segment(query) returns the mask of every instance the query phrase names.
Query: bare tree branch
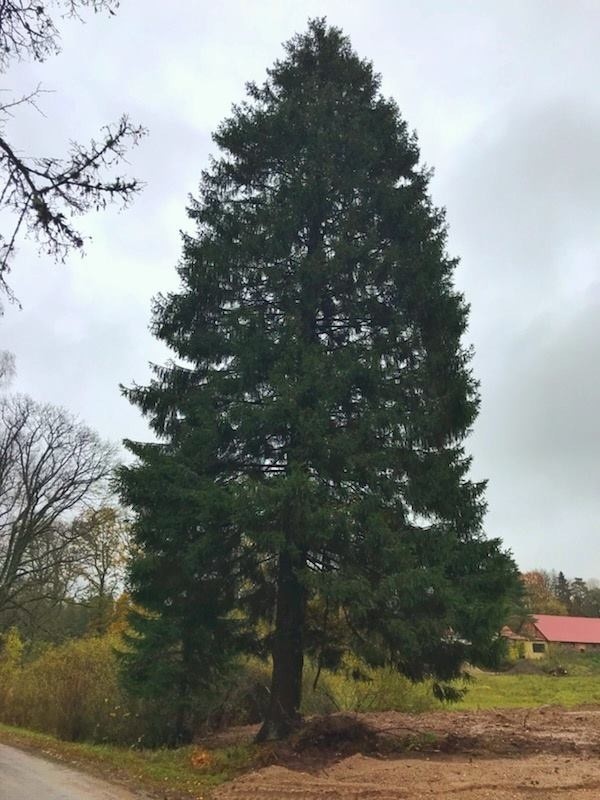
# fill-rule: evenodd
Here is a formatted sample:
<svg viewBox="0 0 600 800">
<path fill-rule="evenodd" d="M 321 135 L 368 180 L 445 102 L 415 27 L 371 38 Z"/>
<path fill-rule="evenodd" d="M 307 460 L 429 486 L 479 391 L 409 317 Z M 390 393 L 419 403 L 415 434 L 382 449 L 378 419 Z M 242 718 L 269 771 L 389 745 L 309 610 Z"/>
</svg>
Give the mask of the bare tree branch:
<svg viewBox="0 0 600 800">
<path fill-rule="evenodd" d="M 64 569 L 76 563 L 77 555 L 71 544 L 79 532 L 73 527 L 71 516 L 85 508 L 102 487 L 112 468 L 114 453 L 113 448 L 99 439 L 96 434 L 63 409 L 36 403 L 26 396 L 0 398 L 0 610 L 16 603 L 21 593 L 29 598 L 47 594 L 48 588 L 54 584 L 64 586 Z"/>
<path fill-rule="evenodd" d="M 85 241 L 74 223 L 74 218 L 90 211 L 103 209 L 115 200 L 126 206 L 143 185 L 137 179 L 112 174 L 116 166 L 123 161 L 126 151 L 137 144 L 146 131 L 134 124 L 124 114 L 115 125 L 106 125 L 97 141 L 93 139 L 87 147 L 72 141 L 67 157 L 62 158 L 26 155 L 9 140 L 6 129 L 8 121 L 22 105 L 30 105 L 39 110 L 38 101 L 43 91 L 40 86 L 28 93 L 0 104 L 0 210 L 9 211 L 13 222 L 9 231 L 0 235 L 0 291 L 15 301 L 7 279 L 17 242 L 22 235 L 31 236 L 38 242 L 40 250 L 61 262 L 72 249 L 81 249 Z M 56 0 L 52 3 L 23 0 L 0 0 L 0 72 L 4 72 L 14 59 L 30 58 L 40 61 L 60 50 L 60 36 L 53 17 L 49 11 L 51 5 L 65 16 L 78 17 L 81 9 L 105 10 L 112 14 L 118 6 L 117 0 Z"/>
<path fill-rule="evenodd" d="M 78 17 L 81 9 L 90 8 L 97 12 L 105 10 L 113 15 L 119 4 L 118 0 L 52 0 L 45 2 L 37 0 L 0 0 L 0 71 L 5 71 L 12 60 L 31 59 L 42 62 L 50 55 L 60 52 L 60 34 L 48 8 L 53 7 L 58 11 L 63 10 L 62 17 Z"/>
<path fill-rule="evenodd" d="M 16 372 L 14 354 L 5 350 L 0 350 L 0 390 L 9 386 Z"/>
<path fill-rule="evenodd" d="M 122 513 L 115 507 L 103 505 L 98 507 L 87 509 L 75 519 L 70 527 L 72 542 L 73 561 L 76 569 L 77 577 L 80 582 L 78 596 L 82 598 L 115 598 L 118 592 L 123 589 L 129 542 L 128 527 Z"/>
</svg>

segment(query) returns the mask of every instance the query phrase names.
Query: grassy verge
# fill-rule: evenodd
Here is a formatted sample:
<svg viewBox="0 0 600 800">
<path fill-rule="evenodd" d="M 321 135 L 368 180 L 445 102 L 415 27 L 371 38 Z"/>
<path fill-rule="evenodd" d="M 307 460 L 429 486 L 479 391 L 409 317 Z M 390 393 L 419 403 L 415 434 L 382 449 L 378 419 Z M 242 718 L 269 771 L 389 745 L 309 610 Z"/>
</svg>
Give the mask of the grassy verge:
<svg viewBox="0 0 600 800">
<path fill-rule="evenodd" d="M 463 700 L 450 708 L 461 710 L 471 710 L 499 708 L 535 707 L 545 705 L 558 705 L 568 707 L 592 704 L 600 704 L 600 675 L 571 675 L 558 677 L 540 674 L 536 675 L 520 675 L 479 673 L 468 687 L 468 691 Z"/>
<path fill-rule="evenodd" d="M 0 724 L 0 742 L 36 751 L 42 755 L 97 774 L 104 778 L 125 784 L 130 788 L 158 795 L 165 800 L 176 800 L 192 798 L 199 800 L 209 799 L 212 789 L 252 766 L 257 750 L 251 745 L 237 745 L 207 750 L 192 746 L 174 749 L 136 750 L 116 746 L 66 742 L 48 735 Z"/>
</svg>

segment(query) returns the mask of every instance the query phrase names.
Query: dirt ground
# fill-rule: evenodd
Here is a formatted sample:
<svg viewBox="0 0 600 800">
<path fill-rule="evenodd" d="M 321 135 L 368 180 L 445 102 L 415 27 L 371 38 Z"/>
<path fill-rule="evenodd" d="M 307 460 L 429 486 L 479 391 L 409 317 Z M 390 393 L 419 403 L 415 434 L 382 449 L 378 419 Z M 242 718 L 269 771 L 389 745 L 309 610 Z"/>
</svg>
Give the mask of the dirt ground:
<svg viewBox="0 0 600 800">
<path fill-rule="evenodd" d="M 369 725 L 382 740 L 403 743 L 404 753 L 371 746 L 368 753 L 358 752 L 360 744 L 349 745 L 331 740 L 296 752 L 292 749 L 274 755 L 272 764 L 245 775 L 219 789 L 214 796 L 220 800 L 352 800 L 510 800 L 517 798 L 575 800 L 600 800 L 600 708 L 569 709 L 541 708 L 525 710 L 434 713 L 415 716 L 397 713 L 358 715 L 354 718 Z"/>
</svg>

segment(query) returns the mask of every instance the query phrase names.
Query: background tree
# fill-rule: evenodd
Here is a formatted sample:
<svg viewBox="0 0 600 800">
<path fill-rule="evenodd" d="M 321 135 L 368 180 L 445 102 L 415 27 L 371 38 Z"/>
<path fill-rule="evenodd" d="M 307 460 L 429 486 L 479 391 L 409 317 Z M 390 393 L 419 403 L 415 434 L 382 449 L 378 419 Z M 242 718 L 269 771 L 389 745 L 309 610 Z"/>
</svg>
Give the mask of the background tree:
<svg viewBox="0 0 600 800">
<path fill-rule="evenodd" d="M 587 585 L 587 590 L 581 604 L 581 615 L 588 617 L 600 617 L 600 588 L 596 587 L 590 587 L 589 581 Z"/>
<path fill-rule="evenodd" d="M 558 600 L 569 610 L 571 606 L 571 589 L 570 584 L 562 571 L 559 570 L 554 587 L 554 593 Z"/>
<path fill-rule="evenodd" d="M 523 583 L 525 591 L 524 595 L 525 607 L 530 614 L 540 614 L 563 615 L 568 614 L 568 609 L 566 605 L 558 599 L 553 590 L 553 580 L 551 574 L 542 570 L 534 570 L 522 574 L 521 579 Z"/>
<path fill-rule="evenodd" d="M 184 527 L 192 542 L 218 542 L 226 564 L 243 564 L 234 606 L 250 617 L 261 619 L 273 665 L 270 707 L 260 738 L 284 736 L 298 719 L 304 656 L 309 645 L 307 607 L 315 598 L 331 620 L 343 619 L 355 650 L 373 664 L 391 663 L 414 680 L 429 676 L 443 681 L 457 675 L 466 659 L 478 664 L 489 657 L 504 616 L 507 591 L 516 576 L 512 560 L 482 534 L 483 484 L 472 483 L 463 444 L 478 409 L 477 389 L 461 339 L 467 325 L 467 306 L 451 282 L 456 261 L 446 254 L 444 217 L 427 196 L 429 173 L 419 166 L 419 148 L 393 102 L 380 96 L 380 81 L 370 63 L 360 60 L 341 32 L 318 20 L 286 46 L 286 58 L 273 66 L 264 85 L 249 84 L 248 97 L 220 127 L 214 138 L 223 155 L 203 174 L 199 200 L 189 210 L 198 232 L 184 241 L 180 291 L 157 301 L 153 329 L 180 359 L 156 370 L 154 383 L 127 392 L 146 414 L 174 460 L 160 464 L 163 480 L 181 468 L 180 454 L 195 440 L 204 442 L 202 457 L 192 458 L 192 470 L 210 508 L 226 489 L 230 502 L 231 536 L 219 538 L 220 515 L 205 519 L 196 534 L 193 519 Z M 161 497 L 151 507 L 131 495 L 130 487 L 144 469 L 158 492 L 159 470 L 151 448 L 129 444 L 140 464 L 121 474 L 125 497 L 141 515 L 140 526 L 152 525 L 153 536 L 142 541 L 147 562 L 161 561 L 178 518 L 189 519 L 186 497 L 172 504 L 170 529 L 161 530 Z M 230 587 L 236 574 L 212 572 L 210 556 L 201 572 Z"/>
<path fill-rule="evenodd" d="M 73 540 L 77 533 L 69 523 L 69 517 L 81 509 L 101 486 L 113 467 L 113 448 L 100 440 L 96 434 L 63 409 L 47 405 L 40 405 L 25 396 L 0 398 L 0 612 L 29 605 L 44 598 L 56 598 L 65 585 L 65 570 L 73 565 Z"/>
<path fill-rule="evenodd" d="M 71 523 L 69 533 L 72 542 L 71 555 L 77 578 L 77 598 L 91 610 L 90 628 L 98 633 L 104 632 L 112 620 L 114 604 L 119 593 L 123 591 L 128 550 L 128 526 L 121 511 L 114 506 L 102 505 L 98 507 L 86 509 Z"/>
<path fill-rule="evenodd" d="M 536 613 L 595 617 L 600 615 L 600 589 L 597 581 L 592 579 L 587 582 L 581 578 L 576 577 L 571 580 L 567 579 L 562 571 L 557 572 L 550 572 L 542 570 L 536 570 L 525 573 L 521 576 L 524 589 L 524 606 L 529 615 Z"/>
<path fill-rule="evenodd" d="M 26 232 L 38 240 L 41 249 L 57 259 L 63 259 L 72 248 L 81 248 L 84 242 L 73 221 L 74 217 L 118 199 L 126 204 L 141 187 L 138 180 L 112 174 L 113 168 L 122 160 L 127 147 L 137 143 L 144 132 L 142 128 L 134 125 L 124 116 L 113 125 L 107 125 L 99 137 L 86 146 L 72 142 L 68 155 L 63 158 L 41 155 L 34 156 L 23 153 L 18 144 L 9 139 L 7 127 L 10 120 L 25 105 L 37 107 L 43 91 L 39 86 L 24 96 L 7 98 L 0 105 L 0 208 L 11 214 L 14 222 L 9 232 L 0 236 L 0 289 L 12 296 L 6 279 L 19 234 Z M 60 38 L 53 12 L 74 16 L 84 8 L 113 13 L 118 4 L 117 0 L 58 0 L 52 3 L 41 0 L 3 0 L 0 4 L 0 72 L 4 73 L 14 60 L 31 59 L 41 61 L 60 50 Z"/>
<path fill-rule="evenodd" d="M 4 350 L 0 350 L 0 390 L 5 389 L 9 386 L 15 374 L 15 362 L 14 355 L 8 351 Z"/>
<path fill-rule="evenodd" d="M 581 577 L 575 577 L 570 583 L 570 592 L 571 596 L 570 613 L 575 616 L 583 616 L 584 609 L 588 588 L 586 583 Z"/>
<path fill-rule="evenodd" d="M 26 585 L 20 587 L 18 601 L 0 611 L 0 630 L 16 626 L 29 646 L 35 648 L 38 643 L 59 642 L 72 637 L 82 636 L 89 633 L 102 634 L 113 628 L 126 613 L 118 608 L 124 587 L 125 560 L 128 549 L 127 525 L 121 511 L 113 506 L 101 505 L 87 508 L 75 518 L 55 523 L 39 541 L 36 547 L 36 564 Z"/>
</svg>

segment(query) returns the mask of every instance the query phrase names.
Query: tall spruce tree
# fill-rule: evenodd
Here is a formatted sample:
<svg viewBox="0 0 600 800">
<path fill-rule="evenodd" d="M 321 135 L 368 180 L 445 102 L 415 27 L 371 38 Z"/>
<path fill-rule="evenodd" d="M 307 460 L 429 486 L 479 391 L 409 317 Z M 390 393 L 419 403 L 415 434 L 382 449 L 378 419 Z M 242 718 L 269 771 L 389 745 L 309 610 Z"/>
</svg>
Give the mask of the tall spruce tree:
<svg viewBox="0 0 600 800">
<path fill-rule="evenodd" d="M 153 470 L 151 454 L 156 447 L 169 452 L 174 467 L 184 456 L 204 495 L 199 507 L 226 493 L 227 503 L 218 503 L 227 520 L 229 536 L 218 537 L 219 515 L 195 529 L 185 497 L 169 514 L 189 518 L 192 538 L 210 537 L 206 568 L 212 576 L 211 553 L 220 553 L 221 581 L 230 591 L 229 618 L 262 618 L 273 663 L 270 709 L 258 738 L 283 737 L 299 718 L 304 655 L 317 642 L 326 647 L 330 629 L 346 628 L 345 641 L 372 664 L 390 663 L 415 680 L 429 675 L 443 681 L 457 675 L 464 660 L 483 661 L 492 651 L 516 574 L 512 559 L 482 533 L 483 484 L 471 482 L 463 442 L 478 412 L 477 386 L 469 368 L 470 352 L 461 344 L 469 309 L 451 281 L 456 261 L 447 255 L 444 216 L 427 195 L 429 172 L 419 165 L 418 145 L 393 101 L 382 97 L 372 65 L 358 57 L 340 31 L 317 19 L 286 45 L 286 57 L 273 66 L 264 85 L 248 84 L 248 100 L 235 108 L 213 137 L 222 154 L 203 172 L 199 198 L 189 209 L 197 234 L 184 237 L 180 290 L 158 300 L 154 314 L 154 333 L 174 351 L 178 360 L 158 369 L 151 385 L 127 391 L 164 441 L 158 445 L 130 445 L 141 461 L 121 474 L 126 500 L 137 504 L 127 489 L 140 470 Z M 147 557 L 160 564 L 174 527 L 150 521 L 155 535 L 140 540 Z M 193 439 L 204 444 L 194 455 Z"/>
<path fill-rule="evenodd" d="M 569 582 L 562 571 L 559 571 L 556 580 L 554 593 L 558 600 L 564 605 L 568 612 L 570 611 L 571 601 L 571 587 Z"/>
</svg>

